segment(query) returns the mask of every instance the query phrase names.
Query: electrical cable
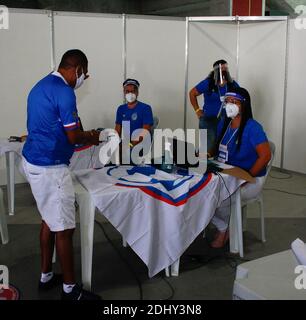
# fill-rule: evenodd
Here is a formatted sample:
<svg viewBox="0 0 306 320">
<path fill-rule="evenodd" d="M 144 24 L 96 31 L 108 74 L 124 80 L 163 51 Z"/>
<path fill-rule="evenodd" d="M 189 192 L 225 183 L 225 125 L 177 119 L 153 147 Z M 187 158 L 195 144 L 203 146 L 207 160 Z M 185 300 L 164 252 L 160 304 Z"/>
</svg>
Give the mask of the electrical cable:
<svg viewBox="0 0 306 320">
<path fill-rule="evenodd" d="M 130 272 L 131 272 L 135 279 L 137 283 L 139 290 L 140 300 L 143 300 L 143 291 L 142 284 L 136 273 L 126 258 L 122 256 L 122 255 L 119 250 L 107 234 L 103 226 L 100 222 L 95 219 L 95 223 L 99 226 L 103 233 L 105 237 L 116 252 L 120 258 L 127 266 Z"/>
<path fill-rule="evenodd" d="M 129 270 L 135 278 L 136 281 L 139 289 L 140 300 L 143 300 L 143 290 L 141 281 L 138 277 L 136 273 L 126 258 L 123 257 L 119 250 L 107 234 L 103 226 L 99 221 L 95 220 L 95 221 L 102 231 L 105 237 L 117 253 L 120 258 L 127 266 Z M 161 279 L 167 284 L 170 289 L 171 293 L 170 296 L 165 299 L 161 299 L 164 300 L 171 300 L 173 297 L 175 293 L 175 291 L 174 289 L 168 280 L 167 280 L 162 276 L 161 275 Z"/>
<path fill-rule="evenodd" d="M 96 145 L 94 145 L 89 148 L 93 150 L 90 150 L 90 158 L 88 166 L 88 168 L 93 168 L 93 164 L 92 161 L 94 153 L 95 153 Z"/>
<path fill-rule="evenodd" d="M 292 178 L 292 174 L 288 173 L 282 173 L 280 174 L 286 175 L 288 176 L 282 177 L 278 177 L 274 176 L 270 173 L 269 172 L 269 177 L 274 178 L 272 179 L 285 180 L 290 179 Z"/>
<path fill-rule="evenodd" d="M 290 192 L 283 190 L 272 188 L 263 188 L 263 190 L 268 191 L 274 191 L 283 193 L 297 196 L 306 197 L 306 194 L 302 194 Z"/>
</svg>

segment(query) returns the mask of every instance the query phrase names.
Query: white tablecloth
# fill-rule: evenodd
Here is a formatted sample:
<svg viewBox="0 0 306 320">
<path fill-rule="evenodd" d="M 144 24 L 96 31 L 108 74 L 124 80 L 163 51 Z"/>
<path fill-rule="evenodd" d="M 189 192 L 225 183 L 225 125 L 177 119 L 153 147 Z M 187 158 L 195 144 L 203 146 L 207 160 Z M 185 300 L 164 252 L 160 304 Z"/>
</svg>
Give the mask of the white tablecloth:
<svg viewBox="0 0 306 320">
<path fill-rule="evenodd" d="M 23 147 L 24 143 L 16 142 L 10 142 L 6 139 L 0 139 L 0 158 L 2 155 L 3 157 L 6 152 L 13 151 L 20 155 Z"/>
<path fill-rule="evenodd" d="M 89 192 L 95 205 L 120 233 L 130 246 L 144 262 L 147 266 L 151 277 L 175 262 L 208 224 L 217 208 L 230 194 L 234 193 L 243 181 L 227 175 L 223 175 L 223 180 L 214 174 L 188 176 L 170 175 L 161 171 L 143 173 L 146 169 L 141 168 L 134 171 L 133 167 L 108 167 L 98 170 L 84 170 L 75 172 L 77 179 Z"/>
<path fill-rule="evenodd" d="M 100 150 L 99 146 L 87 146 L 87 147 L 76 149 L 70 161 L 70 165 L 69 166 L 72 171 L 76 170 L 92 168 L 96 168 L 103 167 L 99 160 L 99 150 Z M 20 161 L 22 153 L 22 149 L 25 143 L 15 142 L 10 142 L 6 139 L 0 139 L 0 157 L 4 155 L 6 152 L 13 151 L 19 156 L 15 158 L 15 164 L 24 176 L 22 170 L 22 166 L 19 166 Z"/>
</svg>

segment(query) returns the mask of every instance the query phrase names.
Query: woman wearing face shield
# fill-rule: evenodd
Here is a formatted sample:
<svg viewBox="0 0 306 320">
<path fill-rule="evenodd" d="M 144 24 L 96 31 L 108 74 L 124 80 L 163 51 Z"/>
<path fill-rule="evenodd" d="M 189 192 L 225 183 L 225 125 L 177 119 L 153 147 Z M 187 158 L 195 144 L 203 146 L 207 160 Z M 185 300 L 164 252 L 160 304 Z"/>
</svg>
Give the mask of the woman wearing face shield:
<svg viewBox="0 0 306 320">
<path fill-rule="evenodd" d="M 262 127 L 257 121 L 253 119 L 251 105 L 250 96 L 247 90 L 243 88 L 235 88 L 230 92 L 226 93 L 224 106 L 226 114 L 218 124 L 217 133 L 217 141 L 216 154 L 218 161 L 242 168 L 251 174 L 255 179 L 255 183 L 246 183 L 241 188 L 241 200 L 247 200 L 256 196 L 262 189 L 266 172 L 266 167 L 271 158 L 271 153 L 269 143 L 266 135 Z M 214 216 L 211 222 L 217 227 L 217 232 L 214 240 L 211 244 L 212 247 L 217 248 L 223 247 L 228 240 L 228 228 L 230 216 L 230 200 L 226 199 L 216 211 Z"/>
<path fill-rule="evenodd" d="M 228 91 L 232 91 L 233 88 L 239 87 L 238 83 L 232 79 L 228 70 L 228 66 L 226 60 L 218 60 L 213 65 L 213 69 L 208 76 L 208 77 L 196 85 L 189 93 L 190 101 L 196 114 L 199 119 L 199 129 L 207 129 L 207 150 L 211 150 L 216 142 L 216 133 L 218 118 L 221 114 L 222 104 L 224 100 L 224 96 Z M 203 108 L 200 107 L 196 98 L 202 94 L 203 94 L 204 100 Z"/>
</svg>

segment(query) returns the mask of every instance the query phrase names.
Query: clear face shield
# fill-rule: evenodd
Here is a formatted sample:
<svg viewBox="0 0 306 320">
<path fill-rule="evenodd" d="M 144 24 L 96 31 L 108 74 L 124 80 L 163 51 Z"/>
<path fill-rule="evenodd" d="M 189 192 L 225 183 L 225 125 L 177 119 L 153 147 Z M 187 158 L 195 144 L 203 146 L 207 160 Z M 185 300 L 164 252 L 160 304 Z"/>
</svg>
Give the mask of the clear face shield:
<svg viewBox="0 0 306 320">
<path fill-rule="evenodd" d="M 232 79 L 228 68 L 228 64 L 219 64 L 214 67 L 214 77 L 215 85 L 221 84 L 219 85 L 224 85 L 225 81 L 228 82 L 232 82 Z"/>
</svg>

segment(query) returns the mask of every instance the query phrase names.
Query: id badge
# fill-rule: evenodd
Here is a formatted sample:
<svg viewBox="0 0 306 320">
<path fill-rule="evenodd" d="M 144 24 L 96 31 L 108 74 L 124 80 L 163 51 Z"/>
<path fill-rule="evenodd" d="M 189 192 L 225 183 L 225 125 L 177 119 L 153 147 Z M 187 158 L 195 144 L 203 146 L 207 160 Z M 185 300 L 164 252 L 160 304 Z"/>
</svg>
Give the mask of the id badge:
<svg viewBox="0 0 306 320">
<path fill-rule="evenodd" d="M 226 145 L 224 145 L 220 144 L 219 146 L 219 150 L 218 161 L 224 163 L 228 161 L 228 150 Z"/>
</svg>

